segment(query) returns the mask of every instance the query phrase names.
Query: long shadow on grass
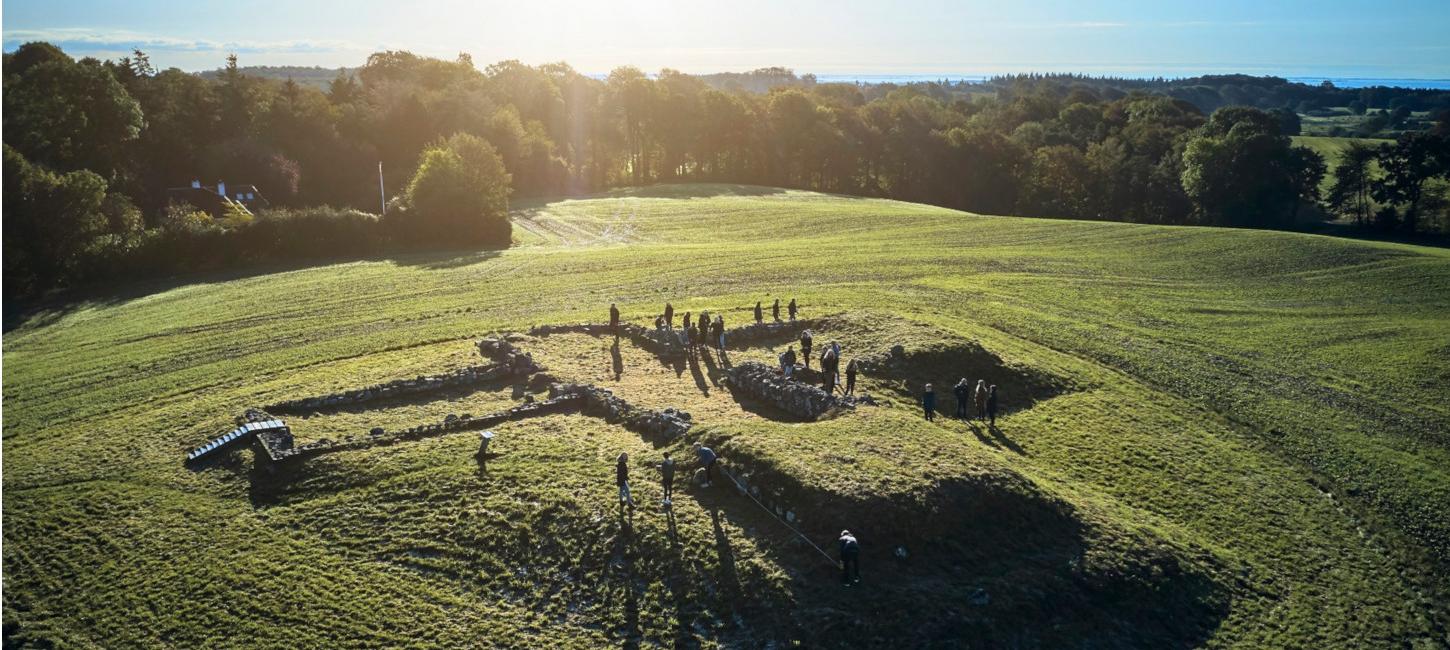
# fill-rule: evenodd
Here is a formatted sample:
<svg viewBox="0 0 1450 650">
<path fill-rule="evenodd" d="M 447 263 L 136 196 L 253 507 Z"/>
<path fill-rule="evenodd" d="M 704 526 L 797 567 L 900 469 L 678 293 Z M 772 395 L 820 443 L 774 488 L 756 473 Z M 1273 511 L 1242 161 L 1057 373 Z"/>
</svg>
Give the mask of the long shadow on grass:
<svg viewBox="0 0 1450 650">
<path fill-rule="evenodd" d="M 905 503 L 866 494 L 838 494 L 805 488 L 781 475 L 757 470 L 751 482 L 762 488 L 766 505 L 779 498 L 795 513 L 798 529 L 830 555 L 839 529 L 849 527 L 861 542 L 863 586 L 840 588 L 837 568 L 769 512 L 736 491 L 727 479 L 709 489 L 692 488 L 692 495 L 713 515 L 722 568 L 727 568 L 728 539 L 723 542 L 719 516 L 756 535 L 756 544 L 791 574 L 794 608 L 787 616 L 820 646 L 856 645 L 937 646 L 965 643 L 985 647 L 1078 647 L 1087 638 L 1111 647 L 1195 647 L 1206 641 L 1228 613 L 1229 591 L 1211 576 L 1219 573 L 1200 558 L 1189 560 L 1171 545 L 1139 533 L 1100 530 L 1085 523 L 1069 504 L 1043 494 L 1024 478 L 1011 476 L 948 479 L 915 502 Z M 773 613 L 756 614 L 772 621 Z"/>
<path fill-rule="evenodd" d="M 694 353 L 687 355 L 689 371 L 696 387 L 704 396 L 708 397 L 710 393 L 710 385 L 703 370 L 702 372 L 701 364 Z"/>
</svg>

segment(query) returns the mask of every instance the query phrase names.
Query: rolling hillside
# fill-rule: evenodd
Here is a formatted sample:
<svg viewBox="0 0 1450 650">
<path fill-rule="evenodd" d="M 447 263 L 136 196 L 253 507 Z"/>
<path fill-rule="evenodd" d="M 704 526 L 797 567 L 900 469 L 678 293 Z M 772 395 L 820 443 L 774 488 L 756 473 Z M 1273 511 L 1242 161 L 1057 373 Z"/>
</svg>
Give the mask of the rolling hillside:
<svg viewBox="0 0 1450 650">
<path fill-rule="evenodd" d="M 909 646 L 954 639 L 991 647 L 1445 647 L 1450 632 L 1450 251 L 1289 233 L 979 216 L 921 205 L 747 186 L 674 185 L 517 206 L 513 249 L 418 255 L 128 288 L 124 297 L 34 315 L 4 337 L 4 613 L 6 645 L 241 647 L 682 645 L 686 647 Z M 445 435 L 318 456 L 283 474 L 267 474 L 248 450 L 187 467 L 185 452 L 230 427 L 246 409 L 479 364 L 475 339 L 506 332 L 558 381 L 594 384 L 645 408 L 684 408 L 695 420 L 686 437 L 662 444 L 604 419 L 565 413 L 501 424 L 488 462 L 476 462 L 477 435 Z M 678 314 L 708 310 L 737 327 L 774 299 L 797 299 L 821 342 L 840 340 L 846 357 L 879 359 L 860 386 L 879 402 L 807 422 L 731 394 L 726 366 L 773 359 L 791 337 L 733 344 L 727 357 L 677 362 L 588 333 L 526 335 L 533 325 L 603 321 L 615 301 L 628 321 L 647 325 L 669 300 Z M 542 384 L 499 382 L 357 407 L 325 407 L 288 416 L 300 442 L 369 434 L 547 399 Z M 688 461 L 692 442 L 708 443 L 762 491 L 763 508 L 728 485 L 678 487 L 672 511 L 662 510 L 655 465 L 662 450 Z M 963 376 L 1002 385 L 1004 412 L 996 427 L 923 417 L 915 401 L 923 383 L 935 383 L 942 413 L 951 413 L 950 385 Z M 770 507 L 828 553 L 841 527 L 861 535 L 863 585 L 842 589 L 835 568 L 768 511 Z M 631 516 L 615 500 L 614 457 L 629 452 L 638 508 Z"/>
</svg>

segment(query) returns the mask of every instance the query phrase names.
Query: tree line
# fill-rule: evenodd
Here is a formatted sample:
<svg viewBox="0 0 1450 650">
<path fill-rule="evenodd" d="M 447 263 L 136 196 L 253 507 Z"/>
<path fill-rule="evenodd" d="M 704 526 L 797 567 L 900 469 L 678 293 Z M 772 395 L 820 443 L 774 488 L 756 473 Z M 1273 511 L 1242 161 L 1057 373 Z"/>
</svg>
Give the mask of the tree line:
<svg viewBox="0 0 1450 650">
<path fill-rule="evenodd" d="M 1169 223 L 1285 228 L 1323 208 L 1319 190 L 1328 163 L 1313 151 L 1291 145 L 1292 111 L 1229 106 L 1208 113 L 1182 98 L 1052 76 L 1000 79 L 968 91 L 952 85 L 869 86 L 819 83 L 779 68 L 764 71 L 782 84 L 754 93 L 750 75 L 714 78 L 734 87 L 725 91 L 696 76 L 666 69 L 655 75 L 624 66 L 597 80 L 560 63 L 531 66 L 507 60 L 479 69 L 465 54 L 452 62 L 395 51 L 373 53 L 362 68 L 340 74 L 324 89 L 243 74 L 234 57 L 213 77 L 155 68 L 142 51 L 116 61 L 74 60 L 52 45 L 31 42 L 4 56 L 5 262 L 7 300 L 88 281 L 180 272 L 275 259 L 368 255 L 408 246 L 508 245 L 507 198 L 581 194 L 623 185 L 693 181 L 751 183 L 900 199 L 988 213 Z M 1437 131 L 1413 134 L 1372 156 L 1361 177 L 1337 167 L 1328 207 L 1382 226 L 1409 230 L 1442 226 L 1446 136 L 1443 119 Z M 167 189 L 197 180 L 256 184 L 276 208 L 211 215 L 170 201 Z M 379 214 L 378 161 L 383 164 L 388 211 Z"/>
</svg>

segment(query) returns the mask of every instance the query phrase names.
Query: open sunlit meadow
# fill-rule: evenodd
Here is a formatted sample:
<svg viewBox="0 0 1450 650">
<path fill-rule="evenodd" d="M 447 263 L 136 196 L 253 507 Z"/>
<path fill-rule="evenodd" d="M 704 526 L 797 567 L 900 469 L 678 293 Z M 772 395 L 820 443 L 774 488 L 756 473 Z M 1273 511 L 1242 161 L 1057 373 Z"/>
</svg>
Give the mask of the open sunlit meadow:
<svg viewBox="0 0 1450 650">
<path fill-rule="evenodd" d="M 1275 232 L 990 217 L 913 204 L 748 186 L 674 185 L 514 206 L 514 247 L 504 251 L 404 255 L 297 270 L 277 269 L 140 286 L 127 295 L 36 314 L 4 336 L 4 630 L 8 645 L 225 647 L 596 646 L 605 643 L 761 647 L 930 642 L 963 637 L 988 646 L 1436 647 L 1447 643 L 1446 577 L 1450 561 L 1450 337 L 1450 254 L 1446 250 Z M 224 430 L 247 408 L 482 363 L 473 342 L 485 333 L 526 332 L 534 324 L 603 322 L 613 301 L 629 321 L 648 324 L 669 300 L 679 315 L 706 309 L 744 326 L 756 301 L 798 300 L 819 341 L 840 340 L 846 359 L 900 352 L 892 365 L 860 380 L 879 403 L 807 423 L 737 400 L 722 383 L 726 364 L 772 360 L 790 339 L 729 349 L 727 359 L 664 360 L 624 340 L 616 378 L 608 339 L 582 334 L 514 338 L 558 379 L 596 384 L 640 406 L 689 410 L 696 425 L 663 448 L 622 427 L 578 414 L 501 424 L 486 465 L 475 460 L 476 434 L 451 435 L 320 456 L 282 475 L 262 472 L 248 449 L 196 467 L 182 464 L 186 451 Z M 542 395 L 542 388 L 501 383 L 354 408 L 323 409 L 289 418 L 300 442 L 496 411 Z M 687 462 L 694 441 L 710 444 L 734 471 L 756 477 L 804 535 L 833 555 L 836 533 L 850 527 L 862 539 L 862 586 L 841 588 L 835 567 L 760 505 L 726 485 L 678 487 L 672 512 L 661 508 L 655 464 L 664 450 Z M 996 428 L 951 420 L 950 385 L 963 377 L 1002 385 L 1003 411 Z M 638 509 L 620 513 L 612 461 L 629 451 Z M 926 423 L 916 400 L 924 382 L 937 384 L 943 416 Z"/>
</svg>

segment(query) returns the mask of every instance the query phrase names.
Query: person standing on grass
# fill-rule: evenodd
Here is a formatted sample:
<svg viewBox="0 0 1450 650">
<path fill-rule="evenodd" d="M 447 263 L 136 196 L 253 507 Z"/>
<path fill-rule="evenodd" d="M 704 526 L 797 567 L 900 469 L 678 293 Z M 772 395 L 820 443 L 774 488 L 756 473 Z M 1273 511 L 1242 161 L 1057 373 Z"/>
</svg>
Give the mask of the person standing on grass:
<svg viewBox="0 0 1450 650">
<path fill-rule="evenodd" d="M 802 349 L 802 354 L 804 361 L 804 367 L 809 370 L 809 362 L 811 354 L 813 339 L 811 332 L 808 329 L 803 331 L 800 336 L 800 342 Z"/>
<path fill-rule="evenodd" d="M 698 322 L 697 333 L 698 331 L 698 345 L 700 346 L 702 355 L 707 352 L 709 345 L 709 335 L 711 324 L 708 312 L 702 312 Z"/>
<path fill-rule="evenodd" d="M 716 330 L 718 342 L 718 348 L 719 352 L 722 356 L 725 354 L 726 340 L 725 336 L 726 332 L 725 324 L 722 315 L 716 317 Z"/>
<path fill-rule="evenodd" d="M 616 338 L 618 338 L 619 332 L 619 327 L 620 315 L 619 311 L 614 303 L 611 303 L 610 308 L 610 326 L 612 331 Z"/>
<path fill-rule="evenodd" d="M 796 300 L 793 297 L 788 304 L 788 315 L 790 321 L 795 321 L 797 317 L 798 309 Z"/>
<path fill-rule="evenodd" d="M 847 366 L 846 371 L 846 386 L 845 395 L 853 395 L 858 369 L 858 361 L 854 358 Z"/>
<path fill-rule="evenodd" d="M 631 496 L 628 482 L 629 478 L 628 457 L 627 453 L 622 452 L 618 457 L 616 469 L 621 509 L 627 504 L 631 510 L 635 507 Z"/>
<path fill-rule="evenodd" d="M 772 310 L 772 316 L 774 321 L 779 322 L 780 320 L 780 303 L 778 298 L 776 298 L 773 303 Z"/>
<path fill-rule="evenodd" d="M 985 380 L 979 380 L 976 386 L 975 393 L 975 401 L 977 418 L 980 420 L 985 420 L 986 414 L 986 406 L 988 390 Z"/>
<path fill-rule="evenodd" d="M 968 407 L 971 391 L 971 387 L 968 381 L 963 376 L 954 387 L 953 391 L 956 403 L 955 417 L 962 420 L 966 420 L 969 418 Z"/>
<path fill-rule="evenodd" d="M 840 370 L 841 348 L 840 344 L 836 341 L 832 341 L 829 346 L 833 349 L 831 366 L 829 371 L 832 375 L 832 387 L 840 386 Z"/>
<path fill-rule="evenodd" d="M 672 500 L 673 486 L 675 471 L 675 464 L 669 451 L 663 452 L 663 461 L 660 466 L 663 492 L 663 505 L 668 506 L 672 505 Z"/>
<path fill-rule="evenodd" d="M 713 468 L 718 460 L 718 457 L 713 450 L 697 442 L 692 446 L 699 460 L 700 465 L 705 471 L 705 482 L 701 487 L 707 488 L 712 486 L 713 480 Z"/>
<path fill-rule="evenodd" d="M 688 354 L 692 349 L 691 332 L 692 327 L 691 312 L 686 312 L 683 317 L 681 333 L 683 342 Z"/>
<path fill-rule="evenodd" d="M 934 421 L 934 412 L 936 401 L 936 396 L 932 386 L 929 382 L 925 385 L 922 400 L 922 405 L 924 409 L 924 414 L 927 421 Z"/>
<path fill-rule="evenodd" d="M 995 420 L 997 412 L 997 385 L 991 385 L 988 393 L 986 409 L 990 427 L 995 427 Z"/>
<path fill-rule="evenodd" d="M 796 355 L 792 346 L 788 346 L 787 350 L 779 356 L 779 363 L 784 377 L 787 381 L 791 378 L 796 360 Z"/>
<path fill-rule="evenodd" d="M 758 324 L 763 323 L 763 315 L 762 304 L 759 300 L 755 305 L 754 312 L 755 322 Z"/>
<path fill-rule="evenodd" d="M 824 349 L 820 361 L 820 366 L 823 379 L 823 390 L 829 394 L 833 394 L 835 386 L 836 376 L 835 368 L 836 356 L 835 346 L 831 344 Z"/>
<path fill-rule="evenodd" d="M 860 580 L 859 569 L 859 543 L 849 530 L 842 530 L 838 542 L 843 585 L 849 586 L 859 584 Z"/>
<path fill-rule="evenodd" d="M 666 325 L 669 329 L 673 329 L 673 323 L 674 309 L 671 304 L 667 302 L 664 311 L 664 317 Z"/>
</svg>

